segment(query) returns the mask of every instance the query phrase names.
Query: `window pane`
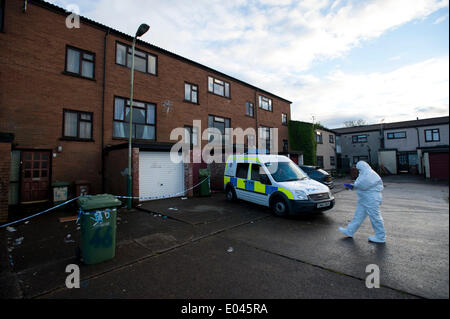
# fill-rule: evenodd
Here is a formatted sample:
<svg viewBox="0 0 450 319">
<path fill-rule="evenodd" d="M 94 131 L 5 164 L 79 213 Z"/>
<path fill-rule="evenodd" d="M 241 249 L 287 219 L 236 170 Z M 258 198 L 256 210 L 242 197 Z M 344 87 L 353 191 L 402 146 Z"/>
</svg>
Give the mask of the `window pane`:
<svg viewBox="0 0 450 319">
<path fill-rule="evenodd" d="M 71 137 L 77 137 L 77 132 L 78 114 L 74 112 L 65 112 L 64 114 L 65 118 L 64 129 L 64 136 Z"/>
<path fill-rule="evenodd" d="M 193 103 L 197 103 L 197 91 L 192 91 L 192 101 Z"/>
<path fill-rule="evenodd" d="M 213 92 L 213 79 L 212 77 L 208 77 L 208 90 L 209 92 Z"/>
<path fill-rule="evenodd" d="M 433 132 L 433 139 L 434 141 L 438 141 L 439 139 L 439 133 L 437 132 Z"/>
<path fill-rule="evenodd" d="M 81 119 L 84 120 L 91 120 L 91 114 L 81 113 L 80 116 Z"/>
<path fill-rule="evenodd" d="M 185 100 L 186 100 L 190 101 L 191 99 L 191 86 L 189 84 L 185 84 Z"/>
<path fill-rule="evenodd" d="M 128 137 L 129 130 L 129 126 L 128 123 L 114 121 L 114 125 L 113 132 L 114 137 Z"/>
<path fill-rule="evenodd" d="M 185 127 L 184 130 L 185 131 L 184 134 L 184 143 L 190 143 L 191 139 L 192 131 L 191 133 L 192 128 L 190 127 Z"/>
<path fill-rule="evenodd" d="M 74 50 L 69 48 L 67 52 L 67 71 L 69 72 L 78 73 L 79 75 L 80 71 L 80 52 Z"/>
<path fill-rule="evenodd" d="M 94 78 L 94 63 L 92 62 L 86 61 L 82 61 L 82 75 L 89 78 Z"/>
<path fill-rule="evenodd" d="M 214 93 L 220 95 L 222 95 L 223 97 L 224 93 L 224 87 L 215 83 L 214 86 Z"/>
<path fill-rule="evenodd" d="M 94 56 L 92 54 L 84 53 L 83 54 L 83 59 L 91 61 L 94 61 Z"/>
<path fill-rule="evenodd" d="M 135 70 L 137 70 L 143 72 L 147 72 L 146 67 L 146 59 L 141 57 L 136 56 L 135 59 Z"/>
<path fill-rule="evenodd" d="M 154 139 L 155 137 L 155 126 L 143 125 L 136 124 L 135 129 L 136 127 L 135 138 L 140 139 Z"/>
<path fill-rule="evenodd" d="M 114 117 L 115 120 L 124 120 L 124 100 L 119 98 L 115 98 L 115 102 Z"/>
<path fill-rule="evenodd" d="M 153 55 L 148 55 L 148 73 L 155 74 L 156 74 L 156 57 L 152 56 Z"/>
<path fill-rule="evenodd" d="M 196 146 L 198 145 L 198 129 L 197 127 L 193 127 L 192 132 L 192 143 L 195 147 Z"/>
<path fill-rule="evenodd" d="M 123 65 L 125 65 L 126 61 L 126 48 L 124 45 L 118 44 L 117 43 L 116 58 L 116 63 Z"/>
<path fill-rule="evenodd" d="M 137 123 L 144 124 L 146 123 L 146 114 L 145 109 L 141 109 L 133 108 L 133 123 Z"/>
<path fill-rule="evenodd" d="M 87 122 L 81 121 L 80 124 L 80 136 L 78 137 L 88 139 L 92 138 L 92 124 L 91 122 Z"/>
<path fill-rule="evenodd" d="M 225 83 L 225 96 L 227 97 L 231 96 L 229 94 L 229 83 Z"/>
<path fill-rule="evenodd" d="M 155 124 L 155 105 L 149 104 L 147 106 L 147 124 Z"/>
<path fill-rule="evenodd" d="M 430 130 L 426 130 L 428 131 L 425 131 L 426 136 L 426 140 L 430 141 L 432 138 L 432 136 L 430 135 L 432 135 Z"/>
<path fill-rule="evenodd" d="M 146 58 L 144 57 L 146 57 L 146 53 L 142 51 L 135 49 L 135 56 L 140 57 Z"/>
</svg>

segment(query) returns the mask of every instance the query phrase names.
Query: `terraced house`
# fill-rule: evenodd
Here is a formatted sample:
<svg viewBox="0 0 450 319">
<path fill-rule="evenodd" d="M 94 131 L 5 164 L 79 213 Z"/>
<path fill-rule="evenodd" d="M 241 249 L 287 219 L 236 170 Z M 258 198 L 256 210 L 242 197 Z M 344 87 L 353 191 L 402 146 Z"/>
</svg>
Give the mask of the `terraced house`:
<svg viewBox="0 0 450 319">
<path fill-rule="evenodd" d="M 90 188 L 89 193 L 109 192 L 118 195 L 126 193 L 126 180 L 129 110 L 131 51 L 132 37 L 81 16 L 80 28 L 66 28 L 67 11 L 43 1 L 1 0 L 0 29 L 0 165 L 2 178 L 1 221 L 7 220 L 6 206 L 11 205 L 51 201 L 51 184 L 57 181 L 73 183 L 82 179 Z M 208 142 L 199 138 L 201 133 L 193 127 L 193 120 L 200 120 L 202 128 L 214 127 L 224 132 L 226 128 L 254 128 L 257 134 L 250 139 L 271 139 L 269 128 L 278 128 L 278 150 L 288 153 L 288 133 L 287 124 L 290 118 L 290 101 L 223 73 L 148 43 L 138 40 L 136 45 L 133 120 L 133 196 L 163 195 L 176 193 L 196 184 L 198 168 L 207 164 L 171 163 L 168 152 L 175 141 L 170 139 L 170 132 L 177 127 L 185 128 L 186 137 L 202 146 Z M 211 187 L 220 187 L 214 181 L 220 181 L 220 169 L 215 169 Z"/>
</svg>

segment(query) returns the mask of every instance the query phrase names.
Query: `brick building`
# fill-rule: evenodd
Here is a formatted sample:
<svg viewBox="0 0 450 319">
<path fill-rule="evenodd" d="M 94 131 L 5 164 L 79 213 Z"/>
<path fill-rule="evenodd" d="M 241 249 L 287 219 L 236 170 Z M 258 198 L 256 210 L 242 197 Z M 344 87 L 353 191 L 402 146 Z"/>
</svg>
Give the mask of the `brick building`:
<svg viewBox="0 0 450 319">
<path fill-rule="evenodd" d="M 130 91 L 130 52 L 132 37 L 83 17 L 79 28 L 66 28 L 67 11 L 43 1 L 0 0 L 0 132 L 7 134 L 0 144 L 2 154 L 0 161 L 2 184 L 9 183 L 9 204 L 31 203 L 51 200 L 51 183 L 57 181 L 75 182 L 82 179 L 90 183 L 90 193 L 109 192 L 125 194 L 126 182 L 128 130 L 127 115 Z M 171 131 L 178 126 L 200 138 L 201 133 L 192 128 L 194 120 L 200 120 L 202 129 L 215 127 L 222 131 L 226 128 L 252 128 L 256 130 L 255 140 L 261 139 L 268 128 L 278 128 L 278 151 L 288 153 L 288 135 L 287 124 L 290 118 L 290 101 L 237 79 L 138 39 L 136 46 L 133 115 L 133 196 L 163 195 L 175 193 L 196 183 L 198 168 L 207 164 L 171 163 L 168 150 L 178 141 L 169 139 Z M 198 146 L 204 146 L 208 141 L 198 139 Z M 4 210 L 5 199 L 1 199 L 0 208 Z M 4 170 L 12 172 L 4 178 Z M 221 172 L 215 166 L 213 172 Z"/>
</svg>

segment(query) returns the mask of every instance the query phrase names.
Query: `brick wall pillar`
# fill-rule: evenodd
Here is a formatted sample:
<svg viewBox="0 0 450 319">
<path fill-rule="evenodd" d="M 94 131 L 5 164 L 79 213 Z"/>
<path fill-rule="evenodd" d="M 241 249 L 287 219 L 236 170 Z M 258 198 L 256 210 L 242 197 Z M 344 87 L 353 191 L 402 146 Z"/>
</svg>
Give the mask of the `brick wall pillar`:
<svg viewBox="0 0 450 319">
<path fill-rule="evenodd" d="M 134 197 L 138 197 L 140 193 L 139 190 L 139 148 L 132 148 L 132 175 L 133 179 L 132 184 L 132 196 Z M 133 199 L 133 206 L 135 206 L 139 203 L 139 199 Z"/>
<path fill-rule="evenodd" d="M 11 142 L 4 142 L 0 141 L 0 223 L 8 222 L 8 211 L 9 189 L 10 168 L 11 162 Z"/>
<path fill-rule="evenodd" d="M 190 189 L 190 190 L 186 192 L 185 196 L 190 196 L 191 198 L 194 194 L 194 190 L 189 188 L 191 188 L 194 186 L 193 181 L 193 153 L 194 152 L 190 151 L 190 162 L 188 163 L 184 163 L 184 185 L 185 189 Z"/>
</svg>

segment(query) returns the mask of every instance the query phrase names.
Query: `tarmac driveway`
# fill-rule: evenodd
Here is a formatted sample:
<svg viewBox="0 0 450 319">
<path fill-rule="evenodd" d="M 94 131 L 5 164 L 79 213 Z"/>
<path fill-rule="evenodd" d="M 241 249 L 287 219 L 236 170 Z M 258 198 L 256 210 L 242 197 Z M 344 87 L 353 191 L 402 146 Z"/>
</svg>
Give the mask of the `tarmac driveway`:
<svg viewBox="0 0 450 319">
<path fill-rule="evenodd" d="M 278 218 L 271 215 L 268 209 L 244 202 L 228 203 L 221 193 L 205 198 L 179 198 L 143 203 L 138 210 L 120 212 L 117 233 L 117 250 L 115 259 L 96 265 L 80 265 L 82 284 L 80 289 L 65 289 L 65 266 L 70 263 L 78 263 L 72 254 L 80 238 L 75 223 L 59 223 L 55 215 L 42 216 L 26 225 L 18 225 L 15 232 L 0 231 L 8 251 L 9 265 L 3 263 L 0 276 L 4 297 L 49 298 L 336 298 L 449 298 L 449 225 L 448 186 L 396 178 L 386 180 L 382 213 L 385 220 L 388 242 L 384 245 L 368 243 L 367 237 L 372 234 L 370 222 L 366 220 L 354 239 L 346 239 L 337 231 L 337 227 L 346 224 L 352 217 L 356 202 L 356 193 L 342 190 L 338 182 L 336 189 L 336 207 L 322 214 L 311 214 L 288 218 Z M 369 263 L 379 265 L 381 288 L 366 289 L 366 267 Z M 25 237 L 19 245 L 14 245 L 19 237 Z M 67 233 L 72 233 L 71 241 L 67 239 Z"/>
</svg>

